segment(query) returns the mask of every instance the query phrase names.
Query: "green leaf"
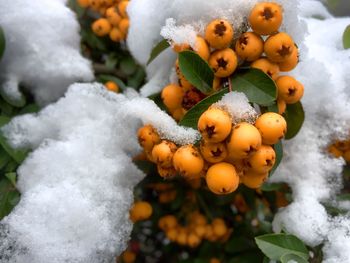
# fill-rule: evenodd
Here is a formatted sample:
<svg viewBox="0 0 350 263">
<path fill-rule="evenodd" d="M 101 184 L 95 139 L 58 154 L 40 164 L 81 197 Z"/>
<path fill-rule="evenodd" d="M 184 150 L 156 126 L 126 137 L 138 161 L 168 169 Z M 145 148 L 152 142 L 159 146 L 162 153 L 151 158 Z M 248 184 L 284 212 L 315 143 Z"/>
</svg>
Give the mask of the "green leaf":
<svg viewBox="0 0 350 263">
<path fill-rule="evenodd" d="M 0 169 L 2 169 L 11 159 L 11 158 L 7 153 L 1 146 L 0 149 Z"/>
<path fill-rule="evenodd" d="M 350 25 L 348 25 L 345 30 L 343 34 L 343 43 L 344 49 L 349 49 L 350 47 Z"/>
<path fill-rule="evenodd" d="M 301 102 L 296 102 L 298 103 L 287 105 L 286 111 L 284 115 L 285 119 L 287 123 L 287 132 L 285 136 L 285 139 L 290 139 L 297 135 L 297 134 L 301 128 L 305 118 L 305 116 L 303 108 Z"/>
<path fill-rule="evenodd" d="M 6 42 L 4 32 L 1 26 L 0 27 L 0 59 L 1 59 L 5 50 Z"/>
<path fill-rule="evenodd" d="M 276 99 L 277 95 L 277 89 L 274 81 L 265 73 L 258 69 L 252 68 L 248 70 L 243 70 L 239 72 L 232 77 L 232 90 L 245 93 L 248 98 L 250 102 L 258 104 L 264 106 L 268 106 L 273 105 Z"/>
<path fill-rule="evenodd" d="M 5 116 L 0 116 L 0 128 L 10 122 L 11 119 L 9 117 Z"/>
<path fill-rule="evenodd" d="M 294 254 L 299 256 L 307 260 L 308 258 L 308 251 L 306 247 L 303 242 L 296 237 L 292 235 L 288 234 L 268 234 L 260 236 L 254 238 L 258 246 L 264 254 L 268 257 L 273 260 L 281 260 L 282 256 L 286 254 Z"/>
<path fill-rule="evenodd" d="M 131 75 L 134 74 L 138 67 L 134 59 L 130 56 L 123 58 L 120 62 L 119 66 L 120 66 L 121 71 L 127 75 Z"/>
<path fill-rule="evenodd" d="M 228 253 L 235 254 L 233 253 L 238 253 L 250 250 L 256 248 L 256 247 L 252 240 L 243 236 L 235 236 L 231 238 L 230 239 L 226 244 L 225 247 L 225 251 Z"/>
<path fill-rule="evenodd" d="M 130 87 L 136 88 L 136 89 L 140 87 L 144 81 L 146 76 L 146 74 L 143 68 L 142 67 L 138 67 L 138 68 L 134 74 L 127 79 L 127 85 Z"/>
<path fill-rule="evenodd" d="M 102 74 L 103 75 L 98 75 L 97 79 L 99 79 L 97 80 L 103 83 L 107 83 L 105 82 L 111 81 L 115 82 L 122 90 L 125 90 L 126 88 L 126 86 L 122 80 L 116 77 L 115 76 Z"/>
<path fill-rule="evenodd" d="M 6 139 L 5 138 L 1 133 L 0 135 L 0 144 L 7 153 L 19 164 L 21 164 L 26 157 L 27 155 L 27 151 L 22 150 L 14 149 L 8 144 Z"/>
<path fill-rule="evenodd" d="M 263 191 L 267 192 L 276 191 L 280 190 L 283 185 L 282 183 L 265 183 L 261 186 L 260 190 Z"/>
<path fill-rule="evenodd" d="M 192 51 L 184 51 L 179 53 L 178 57 L 179 61 L 179 66 L 182 73 L 187 80 L 199 90 L 204 93 L 207 94 L 211 92 L 213 83 L 214 76 L 214 72 L 206 61 L 202 59 L 199 55 Z"/>
<path fill-rule="evenodd" d="M 179 125 L 180 125 L 197 129 L 197 126 L 198 120 L 202 113 L 208 109 L 212 104 L 218 101 L 228 92 L 228 88 L 225 88 L 216 93 L 212 94 L 214 95 L 209 96 L 198 103 L 187 112 L 183 118 L 179 123 Z"/>
<path fill-rule="evenodd" d="M 30 113 L 37 113 L 40 109 L 40 107 L 38 105 L 34 104 L 29 104 L 27 105 L 23 108 L 21 109 L 19 113 L 20 115 Z"/>
<path fill-rule="evenodd" d="M 19 194 L 10 181 L 6 178 L 5 178 L 0 181 L 0 220 L 11 212 L 14 206 L 18 203 L 19 199 Z"/>
<path fill-rule="evenodd" d="M 147 66 L 148 65 L 161 53 L 170 46 L 170 45 L 166 39 L 164 39 L 161 41 L 152 49 L 150 57 L 147 62 Z"/>
<path fill-rule="evenodd" d="M 283 149 L 282 142 L 280 141 L 274 145 L 274 149 L 276 154 L 276 160 L 273 168 L 271 169 L 270 174 L 271 175 L 272 175 L 279 165 L 282 160 L 283 156 Z"/>
<path fill-rule="evenodd" d="M 280 260 L 281 260 L 281 263 L 288 263 L 292 261 L 292 262 L 303 263 L 308 263 L 308 261 L 302 257 L 295 254 L 286 254 L 282 256 Z"/>
<path fill-rule="evenodd" d="M 16 186 L 16 182 L 17 174 L 14 172 L 9 172 L 11 173 L 6 173 L 5 176 L 12 184 L 15 188 Z"/>
</svg>

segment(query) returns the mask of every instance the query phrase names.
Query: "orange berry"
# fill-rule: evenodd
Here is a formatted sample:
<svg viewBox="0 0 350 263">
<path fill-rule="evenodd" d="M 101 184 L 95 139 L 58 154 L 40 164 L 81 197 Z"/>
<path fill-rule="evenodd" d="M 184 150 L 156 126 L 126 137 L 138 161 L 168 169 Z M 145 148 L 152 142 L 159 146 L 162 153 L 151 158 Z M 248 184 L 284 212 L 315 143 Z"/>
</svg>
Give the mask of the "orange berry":
<svg viewBox="0 0 350 263">
<path fill-rule="evenodd" d="M 147 151 L 151 151 L 153 149 L 154 145 L 158 144 L 161 140 L 156 130 L 150 125 L 145 125 L 138 130 L 138 140 L 140 145 L 146 150 L 146 153 L 147 155 Z"/>
<path fill-rule="evenodd" d="M 250 170 L 251 170 L 257 173 L 266 173 L 270 171 L 272 169 L 276 159 L 276 155 L 274 150 L 271 146 L 267 145 L 262 145 L 256 152 L 252 154 L 246 162 L 246 163 Z"/>
<path fill-rule="evenodd" d="M 134 252 L 127 250 L 123 252 L 122 257 L 123 263 L 131 263 L 135 262 L 136 258 L 136 254 Z"/>
<path fill-rule="evenodd" d="M 264 47 L 264 51 L 269 60 L 273 62 L 280 63 L 285 61 L 289 58 L 290 58 L 295 48 L 295 45 L 293 39 L 287 34 L 283 32 L 281 32 L 276 34 L 269 37 L 265 42 Z"/>
<path fill-rule="evenodd" d="M 170 84 L 163 88 L 163 89 L 161 93 L 161 97 L 165 106 L 171 111 L 172 111 L 178 108 L 181 108 L 183 98 L 184 94 L 183 89 L 179 86 L 174 84 Z"/>
<path fill-rule="evenodd" d="M 101 19 L 97 19 L 92 25 L 92 29 L 95 34 L 100 37 L 108 35 L 112 28 L 111 25 L 108 20 L 104 18 L 99 18 Z"/>
<path fill-rule="evenodd" d="M 197 211 L 194 212 L 190 215 L 189 220 L 190 220 L 192 224 L 197 225 L 205 225 L 207 224 L 207 220 L 205 216 L 199 212 Z"/>
<path fill-rule="evenodd" d="M 114 1 L 115 0 L 100 0 L 102 6 L 103 5 L 107 7 L 108 7 L 112 5 L 113 5 Z"/>
<path fill-rule="evenodd" d="M 178 225 L 177 218 L 173 215 L 167 215 L 162 217 L 161 217 L 158 222 L 158 227 L 164 231 L 168 231 L 168 230 L 176 228 Z"/>
<path fill-rule="evenodd" d="M 169 240 L 173 242 L 174 242 L 177 240 L 178 230 L 176 228 L 173 228 L 169 229 L 167 232 L 166 230 L 166 235 Z"/>
<path fill-rule="evenodd" d="M 346 150 L 348 151 L 345 151 L 342 157 L 343 157 L 346 162 L 350 162 L 350 150 Z"/>
<path fill-rule="evenodd" d="M 116 83 L 112 81 L 109 81 L 104 84 L 107 89 L 114 92 L 118 93 L 119 91 L 119 87 Z"/>
<path fill-rule="evenodd" d="M 77 0 L 77 1 L 79 5 L 80 6 L 84 8 L 88 7 L 90 5 L 90 1 L 88 0 Z"/>
<path fill-rule="evenodd" d="M 153 210 L 151 205 L 147 202 L 143 201 L 139 201 L 134 203 L 130 211 L 130 219 L 134 222 L 145 220 L 149 218 L 152 214 Z"/>
<path fill-rule="evenodd" d="M 227 233 L 228 229 L 224 220 L 220 218 L 215 218 L 212 222 L 213 230 L 214 234 L 219 237 L 219 238 L 223 236 Z"/>
<path fill-rule="evenodd" d="M 276 84 L 278 88 L 278 98 L 283 100 L 288 104 L 293 104 L 299 101 L 302 97 L 304 93 L 304 88 L 302 84 L 294 78 L 290 76 L 281 76 L 276 80 Z"/>
<path fill-rule="evenodd" d="M 162 178 L 166 179 L 174 177 L 177 175 L 177 171 L 173 168 L 175 167 L 163 167 L 159 165 L 157 165 L 157 169 L 158 173 Z M 156 161 L 152 159 L 153 160 L 151 161 L 156 163 Z"/>
<path fill-rule="evenodd" d="M 196 39 L 195 44 L 193 49 L 202 59 L 207 61 L 209 58 L 210 54 L 210 50 L 208 45 L 205 39 L 199 36 L 197 36 Z"/>
<path fill-rule="evenodd" d="M 221 263 L 221 261 L 217 258 L 211 258 L 209 262 L 210 263 Z"/>
<path fill-rule="evenodd" d="M 158 197 L 159 204 L 160 203 L 162 204 L 169 203 L 175 200 L 177 195 L 177 191 L 175 189 L 173 190 L 168 192 L 160 193 Z"/>
<path fill-rule="evenodd" d="M 331 153 L 334 157 L 338 158 L 342 156 L 343 154 L 343 152 L 338 149 L 333 145 L 332 145 L 328 148 L 328 152 Z"/>
<path fill-rule="evenodd" d="M 221 195 L 223 194 L 227 194 L 231 193 L 236 190 L 239 184 L 239 177 L 237 174 L 235 167 L 231 164 L 223 162 L 212 165 L 208 170 L 206 176 L 206 180 L 208 187 L 213 193 Z"/>
<path fill-rule="evenodd" d="M 186 145 L 179 148 L 178 149 L 175 153 L 173 157 L 173 164 L 176 170 L 182 175 L 187 178 L 196 178 L 200 177 L 202 171 L 204 166 L 204 161 L 197 148 L 196 148 L 192 145 Z"/>
<path fill-rule="evenodd" d="M 129 3 L 129 1 L 120 1 L 118 4 L 118 11 L 121 16 L 125 18 L 127 18 L 127 14 L 126 10 Z"/>
<path fill-rule="evenodd" d="M 124 35 L 123 34 L 119 29 L 120 28 L 114 27 L 113 27 L 109 34 L 110 39 L 115 42 L 119 42 L 123 40 L 124 39 Z"/>
<path fill-rule="evenodd" d="M 181 107 L 179 108 L 178 108 L 172 111 L 172 116 L 176 121 L 180 121 L 183 118 L 187 111 L 182 107 Z"/>
<path fill-rule="evenodd" d="M 89 6 L 90 6 L 92 10 L 97 11 L 98 11 L 99 7 L 100 9 L 101 4 L 100 0 L 89 0 Z"/>
<path fill-rule="evenodd" d="M 214 143 L 220 142 L 226 139 L 229 134 L 230 134 L 232 126 L 232 121 L 228 113 L 218 108 L 212 107 L 203 113 L 200 117 L 198 121 L 198 129 L 202 136 L 204 140 Z"/>
<path fill-rule="evenodd" d="M 106 17 L 108 21 L 109 21 L 112 26 L 117 27 L 120 22 L 122 18 L 121 17 L 118 13 L 117 10 L 117 8 L 113 6 L 113 7 L 106 9 Z"/>
<path fill-rule="evenodd" d="M 252 61 L 256 60 L 261 56 L 264 51 L 264 42 L 262 38 L 260 36 L 253 32 L 246 32 L 241 35 L 241 36 L 237 41 L 235 47 L 236 54 L 242 59 L 248 61 Z"/>
<path fill-rule="evenodd" d="M 213 91 L 219 91 L 221 87 L 221 78 L 218 77 L 214 77 L 213 82 L 213 86 L 212 84 Z"/>
<path fill-rule="evenodd" d="M 189 233 L 187 239 L 187 245 L 192 248 L 194 248 L 198 246 L 201 242 L 201 238 L 199 237 L 194 233 Z"/>
<path fill-rule="evenodd" d="M 246 171 L 242 177 L 242 183 L 249 188 L 256 189 L 260 187 L 266 181 L 268 177 L 268 173 L 265 173 L 261 174 L 250 171 Z"/>
<path fill-rule="evenodd" d="M 272 112 L 268 112 L 263 114 L 256 120 L 255 126 L 259 131 L 261 135 L 263 144 L 266 144 L 271 145 L 276 143 L 281 139 L 283 138 L 287 130 L 287 124 L 284 118 L 280 115 L 276 113 Z"/>
<path fill-rule="evenodd" d="M 280 99 L 277 100 L 278 113 L 281 115 L 286 111 L 286 102 L 284 100 Z"/>
<path fill-rule="evenodd" d="M 127 35 L 127 34 L 129 27 L 129 19 L 125 18 L 123 18 L 119 23 L 118 25 L 120 30 L 123 33 L 121 34 Z"/>
<path fill-rule="evenodd" d="M 179 245 L 183 245 L 183 246 L 187 244 L 187 241 L 188 235 L 185 229 L 180 228 L 178 232 L 178 235 L 176 240 Z"/>
<path fill-rule="evenodd" d="M 211 47 L 215 48 L 216 49 L 220 49 L 227 48 L 231 43 L 233 39 L 234 33 L 233 27 L 231 25 L 227 20 L 221 19 L 217 19 L 212 21 L 207 25 L 205 32 L 205 38 Z"/>
<path fill-rule="evenodd" d="M 153 147 L 152 154 L 153 160 L 155 160 L 158 165 L 162 167 L 170 167 L 172 166 L 172 162 L 173 156 L 177 149 L 177 147 L 173 142 L 166 140 L 162 140 L 161 142 Z"/>
<path fill-rule="evenodd" d="M 172 45 L 172 49 L 177 53 L 179 53 L 186 50 L 190 50 L 191 48 L 191 46 L 187 43 L 175 43 Z"/>
<path fill-rule="evenodd" d="M 280 71 L 285 72 L 293 70 L 297 65 L 299 61 L 299 52 L 297 47 L 294 43 L 295 46 L 291 55 L 282 62 L 278 64 Z"/>
<path fill-rule="evenodd" d="M 203 140 L 202 139 L 200 146 L 200 150 L 202 155 L 205 160 L 211 163 L 216 163 L 221 162 L 227 157 L 228 153 L 226 146 L 224 142 L 216 143 L 211 143 L 207 141 Z"/>
<path fill-rule="evenodd" d="M 350 142 L 348 141 L 338 141 L 340 140 L 337 141 L 334 143 L 335 147 L 341 151 L 343 151 L 343 152 L 348 150 L 349 148 L 350 150 Z"/>
<path fill-rule="evenodd" d="M 203 238 L 205 236 L 206 230 L 206 226 L 204 225 L 197 225 L 194 227 L 194 231 L 197 236 L 201 238 Z"/>
<path fill-rule="evenodd" d="M 208 63 L 213 70 L 214 71 L 214 75 L 221 78 L 230 76 L 236 69 L 238 64 L 237 57 L 234 51 L 230 48 L 227 48 L 215 51 L 210 55 Z"/>
<path fill-rule="evenodd" d="M 251 12 L 249 16 L 249 22 L 254 32 L 260 35 L 269 35 L 279 30 L 283 18 L 282 13 L 282 7 L 276 3 L 270 2 L 262 2 L 255 5 Z"/>
<path fill-rule="evenodd" d="M 251 66 L 252 68 L 256 68 L 261 70 L 266 74 L 270 76 L 273 80 L 276 80 L 278 76 L 279 72 L 279 69 L 278 64 L 274 63 L 270 61 L 266 58 L 260 58 L 252 63 Z"/>
<path fill-rule="evenodd" d="M 234 159 L 243 159 L 247 157 L 255 152 L 260 148 L 262 140 L 261 136 L 257 128 L 251 124 L 243 122 L 236 125 L 233 129 L 228 141 L 227 146 L 230 156 Z"/>
</svg>

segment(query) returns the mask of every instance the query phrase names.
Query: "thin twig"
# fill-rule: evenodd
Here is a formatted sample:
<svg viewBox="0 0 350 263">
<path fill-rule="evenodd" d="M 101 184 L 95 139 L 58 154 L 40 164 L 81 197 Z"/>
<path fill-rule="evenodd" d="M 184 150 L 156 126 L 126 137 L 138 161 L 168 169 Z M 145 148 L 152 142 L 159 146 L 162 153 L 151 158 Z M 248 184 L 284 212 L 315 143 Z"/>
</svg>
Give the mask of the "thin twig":
<svg viewBox="0 0 350 263">
<path fill-rule="evenodd" d="M 232 78 L 228 77 L 229 91 L 230 92 L 232 92 L 232 84 L 231 79 Z"/>
</svg>

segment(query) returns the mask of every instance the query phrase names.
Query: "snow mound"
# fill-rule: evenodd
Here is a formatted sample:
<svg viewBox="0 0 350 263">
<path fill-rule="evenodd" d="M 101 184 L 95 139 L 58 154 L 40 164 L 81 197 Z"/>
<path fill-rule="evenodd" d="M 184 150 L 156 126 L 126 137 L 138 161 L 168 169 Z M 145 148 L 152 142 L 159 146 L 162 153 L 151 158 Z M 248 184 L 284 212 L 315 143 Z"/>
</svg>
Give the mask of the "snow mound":
<svg viewBox="0 0 350 263">
<path fill-rule="evenodd" d="M 106 91 L 101 84 L 74 84 L 57 103 L 49 105 L 37 114 L 29 114 L 16 118 L 2 130 L 15 147 L 30 148 L 34 150 L 18 169 L 18 188 L 22 195 L 21 200 L 12 213 L 0 222 L 0 261 L 5 263 L 44 262 L 89 262 L 93 263 L 110 262 L 126 248 L 132 226 L 128 216 L 128 211 L 133 201 L 133 188 L 145 175 L 132 163 L 132 158 L 141 151 L 137 138 L 137 130 L 144 124 L 150 123 L 155 126 L 162 136 L 180 143 L 193 143 L 199 135 L 193 130 L 179 127 L 172 118 L 159 109 L 153 101 L 140 97 L 130 90 L 127 96 Z"/>
<path fill-rule="evenodd" d="M 21 93 L 18 87 L 22 84 L 30 90 L 39 104 L 46 104 L 55 100 L 62 96 L 70 84 L 79 81 L 92 81 L 93 75 L 90 62 L 81 56 L 80 51 L 80 45 L 79 26 L 76 20 L 75 14 L 65 5 L 66 1 L 58 0 L 53 0 L 49 1 L 43 0 L 28 1 L 12 0 L 2 0 L 0 3 L 0 24 L 4 30 L 6 41 L 6 47 L 4 55 L 0 63 L 0 81 L 3 82 L 2 87 L 2 91 L 6 93 L 8 97 L 15 101 L 21 100 Z"/>
</svg>

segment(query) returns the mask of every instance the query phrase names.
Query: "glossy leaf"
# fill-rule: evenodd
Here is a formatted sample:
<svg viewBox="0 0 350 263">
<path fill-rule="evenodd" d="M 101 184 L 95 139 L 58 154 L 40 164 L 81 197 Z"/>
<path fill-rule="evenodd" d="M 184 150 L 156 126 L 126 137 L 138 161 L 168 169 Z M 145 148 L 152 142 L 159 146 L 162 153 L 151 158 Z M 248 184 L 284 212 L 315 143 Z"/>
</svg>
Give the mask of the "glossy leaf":
<svg viewBox="0 0 350 263">
<path fill-rule="evenodd" d="M 306 247 L 303 242 L 296 237 L 292 235 L 288 234 L 284 234 L 268 234 L 256 237 L 255 240 L 258 246 L 264 254 L 268 257 L 273 260 L 281 260 L 282 256 L 286 254 L 294 254 L 299 256 L 305 259 L 308 259 L 308 251 Z"/>
<path fill-rule="evenodd" d="M 14 206 L 18 203 L 19 199 L 19 194 L 12 184 L 7 178 L 3 178 L 0 182 L 0 220 L 11 212 Z"/>
<path fill-rule="evenodd" d="M 245 93 L 248 98 L 250 102 L 258 104 L 264 106 L 268 106 L 273 105 L 276 99 L 277 95 L 277 89 L 274 81 L 265 73 L 258 69 L 251 68 L 247 70 L 243 70 L 239 72 L 232 77 L 232 90 L 241 92 Z"/>
<path fill-rule="evenodd" d="M 271 175 L 272 175 L 279 165 L 282 160 L 283 156 L 283 149 L 282 142 L 280 141 L 274 145 L 274 149 L 276 154 L 276 160 L 273 168 L 271 169 L 270 174 Z"/>
<path fill-rule="evenodd" d="M 296 102 L 298 103 L 287 105 L 286 111 L 284 115 L 285 119 L 287 123 L 287 132 L 285 136 L 285 139 L 290 139 L 296 136 L 299 131 L 301 128 L 305 118 L 305 115 L 301 102 Z"/>
<path fill-rule="evenodd" d="M 302 257 L 295 254 L 286 254 L 281 257 L 281 263 L 288 263 L 292 262 L 295 263 L 293 262 L 300 263 L 308 263 L 308 261 Z"/>
<path fill-rule="evenodd" d="M 170 45 L 166 39 L 164 39 L 161 41 L 152 49 L 150 57 L 147 62 L 147 65 L 151 63 L 157 56 L 170 46 Z"/>
<path fill-rule="evenodd" d="M 196 129 L 197 127 L 198 120 L 202 113 L 206 110 L 214 103 L 218 101 L 229 91 L 226 87 L 225 89 L 221 90 L 218 92 L 202 100 L 202 101 L 198 103 L 188 111 L 180 122 L 179 124 L 183 126 L 190 127 Z"/>
<path fill-rule="evenodd" d="M 2 28 L 1 27 L 0 25 L 0 59 L 1 59 L 3 55 L 5 50 L 6 42 L 4 32 Z"/>
<path fill-rule="evenodd" d="M 202 59 L 199 55 L 192 51 L 184 51 L 179 54 L 179 66 L 182 73 L 187 80 L 200 91 L 206 94 L 210 93 L 212 90 L 212 86 L 214 77 L 214 73 L 206 61 Z"/>
<path fill-rule="evenodd" d="M 344 49 L 349 49 L 350 47 L 350 25 L 348 26 L 347 26 L 343 34 L 343 45 Z"/>
</svg>

